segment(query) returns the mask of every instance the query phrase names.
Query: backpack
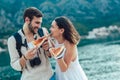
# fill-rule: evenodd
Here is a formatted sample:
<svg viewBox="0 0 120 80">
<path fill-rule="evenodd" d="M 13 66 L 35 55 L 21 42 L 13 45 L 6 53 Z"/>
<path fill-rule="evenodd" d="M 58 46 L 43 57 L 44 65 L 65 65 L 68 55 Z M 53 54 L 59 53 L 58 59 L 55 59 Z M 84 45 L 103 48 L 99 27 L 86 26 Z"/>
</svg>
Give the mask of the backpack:
<svg viewBox="0 0 120 80">
<path fill-rule="evenodd" d="M 13 35 L 16 41 L 16 44 L 17 46 L 16 46 L 16 49 L 17 49 L 20 58 L 22 57 L 22 53 L 21 53 L 21 46 L 24 46 L 27 47 L 27 42 L 26 41 L 24 41 L 24 44 L 22 43 L 22 38 L 20 34 L 17 32 L 12 35 Z M 43 33 L 43 28 L 40 28 L 38 29 L 38 33 L 40 37 L 44 36 L 44 33 Z M 26 40 L 26 39 L 25 40 Z"/>
</svg>

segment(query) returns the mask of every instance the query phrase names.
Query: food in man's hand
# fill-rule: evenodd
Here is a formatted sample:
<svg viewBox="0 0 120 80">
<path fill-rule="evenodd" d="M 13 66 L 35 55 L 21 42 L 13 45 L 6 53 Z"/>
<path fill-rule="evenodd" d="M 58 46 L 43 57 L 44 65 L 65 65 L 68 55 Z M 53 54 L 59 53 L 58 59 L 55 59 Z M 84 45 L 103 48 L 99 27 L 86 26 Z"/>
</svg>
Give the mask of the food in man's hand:
<svg viewBox="0 0 120 80">
<path fill-rule="evenodd" d="M 40 38 L 29 43 L 28 44 L 29 49 L 30 48 L 39 47 L 45 42 L 46 39 L 47 41 L 47 37 L 45 36 L 41 38 Z"/>
</svg>

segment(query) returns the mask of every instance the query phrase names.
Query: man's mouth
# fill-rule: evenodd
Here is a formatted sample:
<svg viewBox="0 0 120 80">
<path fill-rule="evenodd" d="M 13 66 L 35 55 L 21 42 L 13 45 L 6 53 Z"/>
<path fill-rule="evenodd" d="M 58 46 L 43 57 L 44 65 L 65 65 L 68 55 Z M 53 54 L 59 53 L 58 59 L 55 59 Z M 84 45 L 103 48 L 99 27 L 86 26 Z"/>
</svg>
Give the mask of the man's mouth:
<svg viewBox="0 0 120 80">
<path fill-rule="evenodd" d="M 40 29 L 37 27 L 33 28 L 36 29 Z"/>
<path fill-rule="evenodd" d="M 35 27 L 34 30 L 36 31 L 37 29 L 37 32 L 39 28 Z"/>
</svg>

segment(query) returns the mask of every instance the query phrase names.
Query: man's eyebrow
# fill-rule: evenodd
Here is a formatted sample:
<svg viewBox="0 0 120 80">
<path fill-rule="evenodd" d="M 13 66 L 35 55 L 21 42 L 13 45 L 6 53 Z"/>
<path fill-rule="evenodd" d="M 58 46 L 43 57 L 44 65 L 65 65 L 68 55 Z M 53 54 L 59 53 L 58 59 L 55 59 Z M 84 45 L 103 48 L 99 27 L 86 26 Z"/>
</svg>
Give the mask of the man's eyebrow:
<svg viewBox="0 0 120 80">
<path fill-rule="evenodd" d="M 43 22 L 36 21 L 37 25 L 38 24 Z"/>
</svg>

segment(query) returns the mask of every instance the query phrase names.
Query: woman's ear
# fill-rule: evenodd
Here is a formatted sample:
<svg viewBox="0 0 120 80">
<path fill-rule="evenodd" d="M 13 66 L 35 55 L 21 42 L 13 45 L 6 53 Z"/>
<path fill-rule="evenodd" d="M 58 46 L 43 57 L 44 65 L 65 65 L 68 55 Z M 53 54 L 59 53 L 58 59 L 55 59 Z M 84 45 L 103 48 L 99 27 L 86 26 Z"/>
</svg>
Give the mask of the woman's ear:
<svg viewBox="0 0 120 80">
<path fill-rule="evenodd" d="M 63 28 L 59 30 L 61 31 L 59 32 L 64 33 L 64 29 Z"/>
<path fill-rule="evenodd" d="M 25 19 L 25 22 L 29 24 L 30 22 L 30 20 L 27 16 Z"/>
</svg>

